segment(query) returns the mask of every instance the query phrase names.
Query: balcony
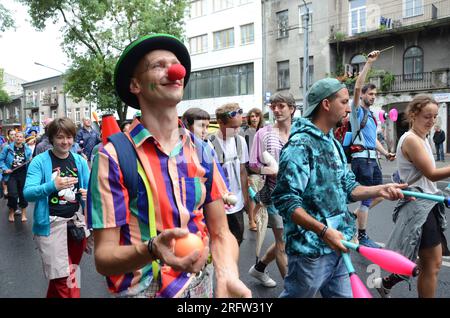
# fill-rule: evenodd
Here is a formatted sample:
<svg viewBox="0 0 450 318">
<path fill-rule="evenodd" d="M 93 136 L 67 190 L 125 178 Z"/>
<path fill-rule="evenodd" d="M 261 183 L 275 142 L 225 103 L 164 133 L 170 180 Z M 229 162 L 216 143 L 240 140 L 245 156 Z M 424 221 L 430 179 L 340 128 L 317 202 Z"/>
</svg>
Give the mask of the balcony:
<svg viewBox="0 0 450 318">
<path fill-rule="evenodd" d="M 16 117 L 7 118 L 2 120 L 2 125 L 20 125 L 20 122 L 19 117 L 15 116 Z"/>
<path fill-rule="evenodd" d="M 24 106 L 24 109 L 38 109 L 39 107 L 38 102 L 35 100 L 27 100 Z"/>
<path fill-rule="evenodd" d="M 423 29 L 437 27 L 450 24 L 450 0 L 442 0 L 416 8 L 416 12 L 405 12 L 401 6 L 391 6 L 387 8 L 381 7 L 377 15 L 373 14 L 367 17 L 365 24 L 359 27 L 365 31 L 359 33 L 349 34 L 349 20 L 344 19 L 344 22 L 339 25 L 333 25 L 330 37 L 330 43 L 360 41 L 363 39 L 371 39 L 380 38 L 397 34 L 413 32 Z M 348 17 L 348 14 L 342 13 L 341 14 Z"/>
<path fill-rule="evenodd" d="M 440 69 L 429 72 L 395 75 L 391 75 L 391 78 L 386 78 L 382 75 L 369 78 L 369 81 L 381 88 L 381 92 L 386 93 L 406 92 L 421 91 L 431 91 L 433 90 L 450 88 L 450 74 L 449 69 Z"/>
<path fill-rule="evenodd" d="M 55 91 L 54 93 L 48 93 L 44 94 L 42 104 L 44 106 L 57 107 L 58 105 L 58 95 Z"/>
</svg>

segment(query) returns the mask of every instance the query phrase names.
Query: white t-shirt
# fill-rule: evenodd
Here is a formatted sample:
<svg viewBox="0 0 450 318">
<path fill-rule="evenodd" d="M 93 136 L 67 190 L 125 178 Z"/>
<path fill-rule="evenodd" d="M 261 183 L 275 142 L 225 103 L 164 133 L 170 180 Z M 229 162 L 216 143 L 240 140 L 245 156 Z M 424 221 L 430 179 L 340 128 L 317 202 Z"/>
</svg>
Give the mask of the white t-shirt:
<svg viewBox="0 0 450 318">
<path fill-rule="evenodd" d="M 242 150 L 241 153 L 241 158 L 237 158 L 236 143 L 234 137 L 229 137 L 224 141 L 219 134 L 216 134 L 216 137 L 225 155 L 225 162 L 222 166 L 225 174 L 228 180 L 231 192 L 236 195 L 238 200 L 236 204 L 230 210 L 226 210 L 226 214 L 230 214 L 238 212 L 244 208 L 244 200 L 240 182 L 240 174 L 241 164 L 245 164 L 249 160 L 248 151 L 245 139 L 241 136 L 236 136 L 240 138 Z M 230 159 L 235 158 L 235 161 Z"/>
</svg>

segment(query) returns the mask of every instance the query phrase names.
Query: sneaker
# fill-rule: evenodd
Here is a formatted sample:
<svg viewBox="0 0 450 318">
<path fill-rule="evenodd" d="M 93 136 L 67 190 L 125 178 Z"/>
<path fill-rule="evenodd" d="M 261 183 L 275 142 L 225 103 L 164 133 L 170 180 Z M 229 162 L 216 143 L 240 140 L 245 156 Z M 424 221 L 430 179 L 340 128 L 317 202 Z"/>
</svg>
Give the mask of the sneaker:
<svg viewBox="0 0 450 318">
<path fill-rule="evenodd" d="M 250 268 L 249 273 L 250 275 L 255 278 L 261 282 L 263 286 L 268 287 L 276 287 L 277 283 L 271 278 L 270 277 L 267 272 L 261 272 L 255 269 L 255 265 L 254 265 Z"/>
<path fill-rule="evenodd" d="M 381 246 L 377 244 L 372 240 L 368 237 L 367 233 L 366 232 L 365 234 L 358 237 L 359 243 L 361 245 L 372 248 L 382 248 Z"/>
<path fill-rule="evenodd" d="M 376 278 L 373 281 L 374 286 L 380 295 L 381 298 L 391 298 L 390 294 L 391 290 L 392 289 L 385 288 L 382 283 L 382 278 L 380 277 Z"/>
</svg>

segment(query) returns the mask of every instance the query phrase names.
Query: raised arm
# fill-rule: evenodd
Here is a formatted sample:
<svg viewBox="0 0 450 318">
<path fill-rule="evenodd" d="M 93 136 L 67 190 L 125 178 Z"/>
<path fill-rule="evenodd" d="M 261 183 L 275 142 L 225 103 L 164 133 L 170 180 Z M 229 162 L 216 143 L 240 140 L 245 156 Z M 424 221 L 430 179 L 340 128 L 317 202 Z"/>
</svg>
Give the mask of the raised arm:
<svg viewBox="0 0 450 318">
<path fill-rule="evenodd" d="M 355 108 L 359 107 L 359 101 L 361 93 L 361 90 L 364 85 L 365 80 L 368 73 L 372 66 L 372 65 L 377 59 L 380 54 L 380 51 L 373 51 L 368 54 L 368 58 L 367 61 L 362 70 L 359 74 L 355 84 L 354 93 L 353 103 Z"/>
</svg>

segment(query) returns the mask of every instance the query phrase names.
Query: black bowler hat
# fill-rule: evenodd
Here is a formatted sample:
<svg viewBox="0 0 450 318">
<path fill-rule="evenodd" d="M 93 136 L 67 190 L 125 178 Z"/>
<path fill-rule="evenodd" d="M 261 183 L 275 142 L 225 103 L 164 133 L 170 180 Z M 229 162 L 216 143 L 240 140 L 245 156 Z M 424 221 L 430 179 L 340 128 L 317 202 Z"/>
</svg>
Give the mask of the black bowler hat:
<svg viewBox="0 0 450 318">
<path fill-rule="evenodd" d="M 143 57 L 151 51 L 160 49 L 172 52 L 186 69 L 186 74 L 184 78 L 184 85 L 185 87 L 189 79 L 191 67 L 190 55 L 185 45 L 177 38 L 168 34 L 155 34 L 144 36 L 134 41 L 127 46 L 120 57 L 116 65 L 114 73 L 114 84 L 116 92 L 124 103 L 136 109 L 140 109 L 137 96 L 130 92 L 130 82 L 135 68 L 141 59 Z"/>
</svg>

